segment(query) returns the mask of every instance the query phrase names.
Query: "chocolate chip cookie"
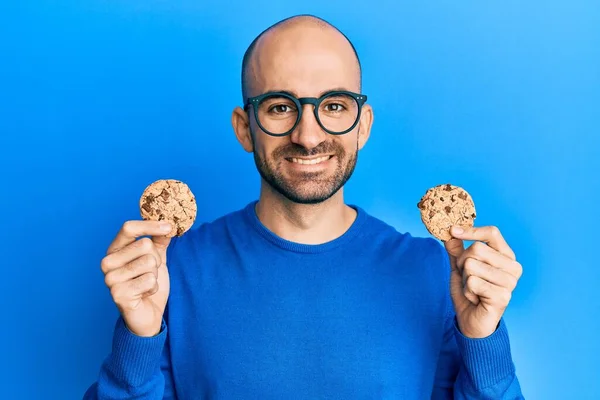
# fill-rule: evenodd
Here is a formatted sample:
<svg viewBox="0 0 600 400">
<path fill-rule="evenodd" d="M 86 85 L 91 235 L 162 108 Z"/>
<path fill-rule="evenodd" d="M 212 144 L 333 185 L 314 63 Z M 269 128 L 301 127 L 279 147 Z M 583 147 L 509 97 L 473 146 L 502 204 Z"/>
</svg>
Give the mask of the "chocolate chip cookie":
<svg viewBox="0 0 600 400">
<path fill-rule="evenodd" d="M 451 240 L 450 227 L 456 225 L 467 227 L 473 227 L 476 214 L 474 203 L 469 193 L 460 187 L 449 184 L 444 184 L 428 189 L 417 206 L 420 210 L 421 218 L 427 229 L 431 234 L 442 241 Z"/>
<path fill-rule="evenodd" d="M 173 227 L 172 231 L 166 237 L 180 236 L 190 229 L 195 220 L 197 212 L 197 207 L 194 195 L 186 184 L 180 181 L 172 179 L 162 179 L 154 182 L 145 189 L 140 199 L 140 209 L 141 215 L 144 220 L 169 221 Z"/>
</svg>

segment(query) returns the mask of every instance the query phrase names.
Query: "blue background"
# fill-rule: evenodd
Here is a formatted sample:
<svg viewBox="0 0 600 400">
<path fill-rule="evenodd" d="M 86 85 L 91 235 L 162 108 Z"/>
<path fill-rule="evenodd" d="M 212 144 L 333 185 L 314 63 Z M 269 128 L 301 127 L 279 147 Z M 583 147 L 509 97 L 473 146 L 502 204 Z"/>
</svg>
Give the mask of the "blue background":
<svg viewBox="0 0 600 400">
<path fill-rule="evenodd" d="M 230 127 L 230 111 L 241 102 L 239 72 L 242 54 L 255 35 L 277 20 L 299 13 L 313 13 L 332 21 L 354 41 L 364 65 L 364 89 L 376 113 L 370 141 L 360 155 L 357 169 L 347 188 L 347 199 L 404 231 L 427 236 L 415 205 L 428 187 L 448 181 L 465 187 L 477 201 L 478 225 L 499 225 L 525 271 L 506 314 L 517 370 L 526 397 L 533 399 L 600 399 L 600 298 L 598 294 L 600 271 L 595 256 L 598 235 L 600 90 L 600 7 L 598 1 L 406 2 L 324 2 L 307 7 L 300 2 L 232 1 L 225 3 L 194 1 L 116 1 L 8 2 L 0 4 L 0 219 L 2 327 L 1 397 L 8 399 L 78 399 L 95 379 L 102 360 L 109 352 L 115 312 L 98 264 L 123 220 L 139 218 L 138 199 L 145 185 L 158 178 L 173 177 L 186 181 L 198 197 L 200 223 L 241 207 L 258 195 L 259 180 L 251 156 L 241 149 Z"/>
</svg>

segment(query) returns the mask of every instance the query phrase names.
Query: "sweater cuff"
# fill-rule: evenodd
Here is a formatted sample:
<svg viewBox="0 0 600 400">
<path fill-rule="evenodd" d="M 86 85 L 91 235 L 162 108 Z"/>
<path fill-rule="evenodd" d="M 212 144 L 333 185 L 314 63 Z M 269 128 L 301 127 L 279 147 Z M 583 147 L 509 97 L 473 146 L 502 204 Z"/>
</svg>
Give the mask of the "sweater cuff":
<svg viewBox="0 0 600 400">
<path fill-rule="evenodd" d="M 163 319 L 160 331 L 156 336 L 150 337 L 143 337 L 136 335 L 128 329 L 121 315 L 118 317 L 114 331 L 111 356 L 108 361 L 108 368 L 116 379 L 126 385 L 132 387 L 136 387 L 141 385 L 150 381 L 155 373 L 160 372 L 160 365 L 162 353 L 166 339 L 167 331 L 167 326 Z"/>
<path fill-rule="evenodd" d="M 467 373 L 476 389 L 481 389 L 492 386 L 504 379 L 511 374 L 515 374 L 515 370 L 511 354 L 508 332 L 503 318 L 501 320 L 495 332 L 486 338 L 476 339 L 468 338 L 461 333 L 455 319 L 455 335 L 458 347 Z"/>
</svg>

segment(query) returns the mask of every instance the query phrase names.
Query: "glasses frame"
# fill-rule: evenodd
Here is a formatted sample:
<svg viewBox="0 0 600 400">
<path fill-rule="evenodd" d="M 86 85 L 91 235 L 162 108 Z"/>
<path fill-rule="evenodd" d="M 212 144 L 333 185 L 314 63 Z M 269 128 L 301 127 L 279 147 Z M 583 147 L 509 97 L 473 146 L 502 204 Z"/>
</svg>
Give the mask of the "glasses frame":
<svg viewBox="0 0 600 400">
<path fill-rule="evenodd" d="M 317 98 L 313 97 L 306 97 L 298 98 L 287 92 L 277 91 L 267 92 L 254 97 L 248 97 L 244 106 L 244 110 L 248 113 L 248 108 L 252 105 L 255 119 L 260 128 L 268 135 L 276 137 L 282 137 L 291 134 L 297 127 L 303 115 L 303 105 L 310 104 L 314 106 L 313 113 L 320 127 L 326 132 L 333 135 L 342 135 L 347 133 L 354 129 L 360 120 L 362 108 L 367 99 L 366 95 L 349 91 L 341 90 L 337 90 L 324 93 L 321 97 Z M 277 96 L 286 98 L 292 101 L 296 105 L 298 112 L 296 121 L 291 129 L 283 133 L 273 133 L 265 129 L 262 125 L 258 116 L 258 106 L 264 99 L 273 96 Z M 341 132 L 334 132 L 325 128 L 318 115 L 318 110 L 321 103 L 327 98 L 336 95 L 347 95 L 355 99 L 358 105 L 358 111 L 356 119 L 351 127 Z"/>
</svg>

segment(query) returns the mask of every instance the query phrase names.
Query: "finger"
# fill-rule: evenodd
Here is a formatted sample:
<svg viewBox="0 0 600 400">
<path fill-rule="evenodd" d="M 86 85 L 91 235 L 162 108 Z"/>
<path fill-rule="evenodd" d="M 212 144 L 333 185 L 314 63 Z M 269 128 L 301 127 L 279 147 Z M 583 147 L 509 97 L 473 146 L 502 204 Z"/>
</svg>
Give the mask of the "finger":
<svg viewBox="0 0 600 400">
<path fill-rule="evenodd" d="M 154 274 L 158 279 L 158 269 L 159 263 L 157 254 L 152 253 L 150 254 L 145 254 L 120 268 L 109 271 L 105 276 L 105 284 L 110 288 L 115 285 L 121 283 L 132 280 L 149 272 Z"/>
<path fill-rule="evenodd" d="M 464 245 L 462 240 L 454 238 L 444 242 L 445 248 L 449 256 L 451 268 L 454 270 L 460 268 L 457 263 L 458 259 L 465 250 Z"/>
<path fill-rule="evenodd" d="M 464 264 L 463 273 L 463 280 L 465 283 L 470 276 L 476 276 L 492 284 L 513 291 L 517 284 L 517 278 L 507 272 L 476 259 L 472 258 L 467 258 Z"/>
<path fill-rule="evenodd" d="M 500 308 L 505 308 L 508 304 L 511 298 L 512 292 L 508 289 L 497 286 L 490 283 L 477 276 L 470 276 L 467 280 L 465 287 L 465 297 L 469 292 L 479 297 L 479 301 Z"/>
<path fill-rule="evenodd" d="M 106 274 L 110 271 L 123 267 L 126 264 L 136 259 L 145 254 L 156 253 L 157 259 L 159 262 L 161 259 L 157 253 L 152 240 L 146 237 L 147 238 L 142 238 L 131 243 L 117 251 L 109 254 L 102 259 L 101 264 L 102 273 Z"/>
<path fill-rule="evenodd" d="M 153 236 L 152 239 L 155 244 L 160 251 L 165 250 L 168 246 L 172 238 L 171 237 L 161 236 Z"/>
<path fill-rule="evenodd" d="M 480 261 L 507 272 L 519 280 L 522 272 L 522 267 L 517 261 L 513 260 L 482 242 L 474 242 L 471 246 L 462 253 L 457 260 L 457 267 L 462 270 L 466 259 L 473 258 Z"/>
<path fill-rule="evenodd" d="M 461 280 L 462 284 L 461 289 L 463 293 L 464 297 L 466 297 L 469 301 L 470 302 L 475 305 L 478 305 L 480 301 L 479 297 L 468 289 L 467 285 L 467 281 L 470 275 L 466 274 L 463 269 L 463 271 L 461 271 Z"/>
<path fill-rule="evenodd" d="M 480 241 L 486 243 L 491 247 L 513 260 L 515 260 L 515 254 L 505 240 L 500 231 L 496 226 L 472 227 L 466 227 L 452 226 L 451 233 L 453 237 L 465 240 Z"/>
<path fill-rule="evenodd" d="M 116 304 L 123 305 L 127 305 L 129 302 L 141 299 L 141 298 L 154 293 L 158 290 L 158 282 L 156 276 L 150 272 L 142 275 L 134 279 L 125 282 L 119 283 L 111 287 L 111 294 Z"/>
<path fill-rule="evenodd" d="M 167 249 L 172 239 L 171 237 L 163 236 L 154 236 L 151 238 L 155 246 L 156 250 L 157 249 L 159 256 L 159 260 L 161 260 L 161 262 L 166 264 L 166 257 Z"/>
<path fill-rule="evenodd" d="M 480 301 L 479 297 L 475 294 L 468 290 L 463 290 L 463 293 L 465 297 L 468 301 L 474 305 L 478 305 Z"/>
<path fill-rule="evenodd" d="M 138 237 L 145 236 L 151 236 L 155 237 L 167 235 L 171 230 L 171 223 L 164 221 L 157 221 L 143 220 L 141 221 L 135 220 L 133 221 L 128 221 L 124 223 L 117 235 L 107 250 L 107 254 L 117 251 L 122 248 L 135 241 Z"/>
</svg>

